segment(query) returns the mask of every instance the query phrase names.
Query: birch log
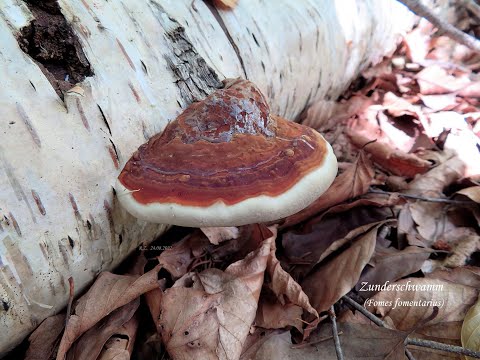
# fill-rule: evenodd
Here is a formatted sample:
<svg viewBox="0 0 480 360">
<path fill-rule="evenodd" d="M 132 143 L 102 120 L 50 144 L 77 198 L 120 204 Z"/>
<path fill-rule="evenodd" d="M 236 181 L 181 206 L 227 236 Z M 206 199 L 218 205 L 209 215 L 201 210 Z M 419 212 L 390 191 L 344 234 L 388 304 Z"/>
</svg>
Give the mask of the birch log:
<svg viewBox="0 0 480 360">
<path fill-rule="evenodd" d="M 413 16 L 394 0 L 280 0 L 276 1 L 240 0 L 237 8 L 230 12 L 217 10 L 200 0 L 59 0 L 60 12 L 78 38 L 93 73 L 79 84 L 82 90 L 60 97 L 35 61 L 22 51 L 17 40 L 21 30 L 36 17 L 22 0 L 2 0 L 0 7 L 0 355 L 18 343 L 46 317 L 63 309 L 69 294 L 68 278 L 73 277 L 76 293 L 82 291 L 100 271 L 112 269 L 143 242 L 150 242 L 165 230 L 165 226 L 138 221 L 118 207 L 112 187 L 121 167 L 139 145 L 158 132 L 186 106 L 214 91 L 225 77 L 245 77 L 258 84 L 270 101 L 273 111 L 292 120 L 309 104 L 320 99 L 335 99 L 363 68 L 393 51 L 398 35 L 413 24 Z"/>
</svg>

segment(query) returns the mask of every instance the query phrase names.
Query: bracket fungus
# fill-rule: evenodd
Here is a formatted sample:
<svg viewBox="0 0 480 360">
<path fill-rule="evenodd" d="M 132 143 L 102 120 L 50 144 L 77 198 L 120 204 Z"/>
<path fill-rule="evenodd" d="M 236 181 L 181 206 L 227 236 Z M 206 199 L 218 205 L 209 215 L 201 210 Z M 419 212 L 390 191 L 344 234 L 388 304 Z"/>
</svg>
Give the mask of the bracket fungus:
<svg viewBox="0 0 480 360">
<path fill-rule="evenodd" d="M 194 227 L 233 226 L 277 220 L 295 213 L 306 207 L 321 195 L 332 184 L 337 172 L 337 161 L 330 146 L 319 133 L 313 129 L 284 119 L 270 113 L 266 100 L 258 88 L 251 81 L 236 79 L 226 81 L 224 87 L 199 102 L 193 103 L 160 133 L 153 137 L 136 151 L 120 173 L 115 187 L 121 204 L 134 216 L 152 222 Z"/>
</svg>

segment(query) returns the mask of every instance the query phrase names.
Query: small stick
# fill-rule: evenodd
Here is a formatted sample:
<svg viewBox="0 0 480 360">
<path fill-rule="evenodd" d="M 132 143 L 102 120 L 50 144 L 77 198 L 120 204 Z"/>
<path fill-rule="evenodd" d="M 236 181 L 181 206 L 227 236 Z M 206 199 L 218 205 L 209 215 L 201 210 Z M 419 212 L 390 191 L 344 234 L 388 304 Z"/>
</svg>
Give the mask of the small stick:
<svg viewBox="0 0 480 360">
<path fill-rule="evenodd" d="M 480 358 L 480 352 L 468 349 L 458 346 L 445 344 L 433 341 L 421 339 L 412 338 L 408 338 L 404 341 L 406 345 L 413 345 L 422 347 L 426 347 L 447 352 L 455 353 L 464 355 L 476 358 Z"/>
<path fill-rule="evenodd" d="M 419 2 L 418 0 L 396 0 L 403 4 L 411 11 L 417 15 L 426 19 L 446 35 L 452 39 L 468 47 L 478 53 L 480 53 L 480 41 L 458 29 L 452 25 L 442 20 L 427 7 Z"/>
<path fill-rule="evenodd" d="M 65 322 L 65 328 L 68 324 L 68 323 L 71 313 L 71 309 L 74 297 L 74 282 L 73 277 L 69 277 L 68 279 L 69 285 L 69 298 L 68 302 L 66 315 Z"/>
<path fill-rule="evenodd" d="M 418 200 L 430 202 L 440 203 L 444 203 L 460 205 L 471 205 L 472 203 L 471 201 L 453 200 L 452 199 L 438 198 L 425 197 L 421 196 L 394 192 L 390 192 L 377 189 L 370 188 L 368 192 L 371 193 L 381 194 L 388 195 L 396 194 L 401 197 L 405 198 Z"/>
<path fill-rule="evenodd" d="M 405 349 L 405 353 L 408 359 L 409 360 L 415 360 L 415 359 L 412 353 L 406 348 Z"/>
<path fill-rule="evenodd" d="M 338 330 L 336 320 L 336 314 L 335 316 L 334 306 L 332 305 L 329 310 L 329 314 L 332 324 L 332 329 L 335 347 L 337 358 L 339 360 L 344 360 L 343 353 L 341 347 L 340 340 L 338 334 Z"/>
<path fill-rule="evenodd" d="M 342 301 L 343 300 L 353 307 L 377 325 L 388 329 L 392 328 L 386 323 L 367 310 L 361 305 L 346 295 L 342 297 Z"/>
</svg>

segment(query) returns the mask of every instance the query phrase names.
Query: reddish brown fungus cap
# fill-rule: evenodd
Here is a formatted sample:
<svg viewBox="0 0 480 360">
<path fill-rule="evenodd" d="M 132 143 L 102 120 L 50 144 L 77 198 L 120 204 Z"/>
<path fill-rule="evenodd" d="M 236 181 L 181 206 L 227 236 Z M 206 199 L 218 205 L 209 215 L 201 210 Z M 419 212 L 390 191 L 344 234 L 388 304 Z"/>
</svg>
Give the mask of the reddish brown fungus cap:
<svg viewBox="0 0 480 360">
<path fill-rule="evenodd" d="M 128 211 L 139 218 L 154 222 L 196 227 L 221 226 L 236 226 L 250 223 L 272 221 L 295 213 L 306 207 L 323 193 L 331 184 L 337 173 L 337 161 L 330 146 L 319 133 L 312 129 L 271 114 L 265 99 L 257 87 L 248 80 L 227 80 L 225 88 L 217 91 L 202 101 L 192 104 L 160 133 L 140 147 L 126 164 L 119 177 L 116 186 L 119 200 Z"/>
</svg>

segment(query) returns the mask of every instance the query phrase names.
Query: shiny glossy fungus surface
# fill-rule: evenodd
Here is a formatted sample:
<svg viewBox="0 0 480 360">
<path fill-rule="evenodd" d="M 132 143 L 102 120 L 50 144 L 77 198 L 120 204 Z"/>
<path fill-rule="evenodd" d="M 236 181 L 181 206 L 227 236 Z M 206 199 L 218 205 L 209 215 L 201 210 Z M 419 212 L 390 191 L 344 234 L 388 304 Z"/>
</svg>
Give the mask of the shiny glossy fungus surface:
<svg viewBox="0 0 480 360">
<path fill-rule="evenodd" d="M 120 182 L 128 189 L 133 191 L 132 195 L 137 202 L 144 204 L 159 202 L 196 206 L 208 206 L 218 201 L 222 201 L 229 205 L 260 195 L 277 196 L 289 189 L 305 175 L 322 164 L 327 152 L 325 140 L 313 129 L 291 122 L 269 113 L 269 108 L 264 97 L 253 83 L 245 80 L 234 80 L 202 101 L 191 105 L 174 121 L 167 126 L 164 132 L 153 137 L 138 149 L 125 166 L 119 177 Z"/>
</svg>

